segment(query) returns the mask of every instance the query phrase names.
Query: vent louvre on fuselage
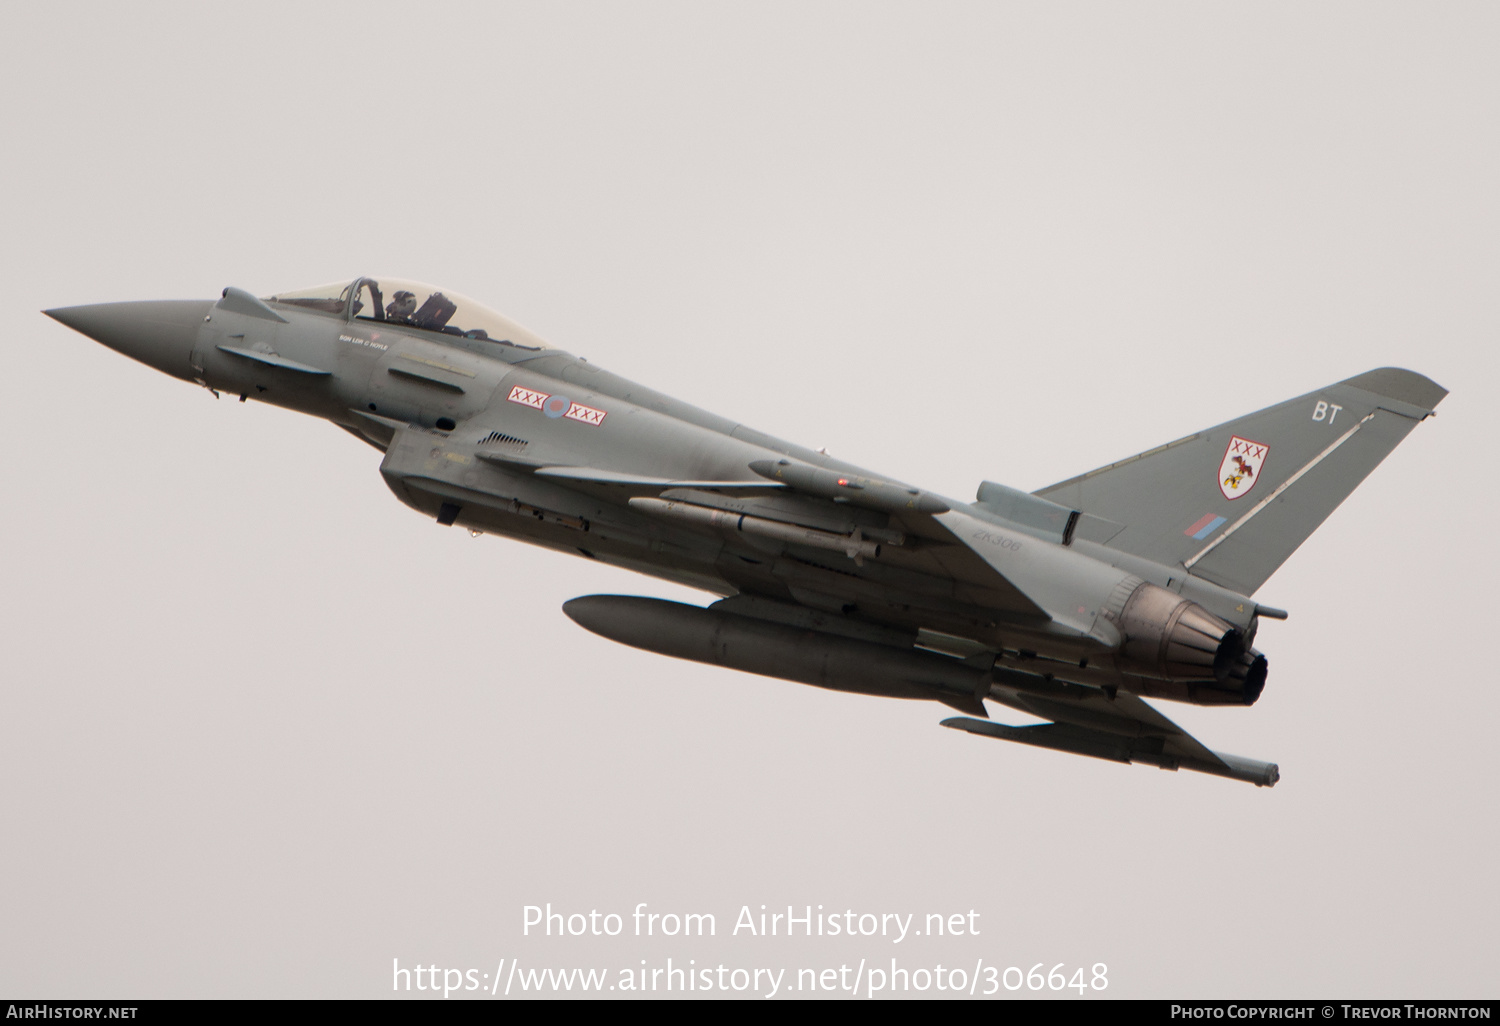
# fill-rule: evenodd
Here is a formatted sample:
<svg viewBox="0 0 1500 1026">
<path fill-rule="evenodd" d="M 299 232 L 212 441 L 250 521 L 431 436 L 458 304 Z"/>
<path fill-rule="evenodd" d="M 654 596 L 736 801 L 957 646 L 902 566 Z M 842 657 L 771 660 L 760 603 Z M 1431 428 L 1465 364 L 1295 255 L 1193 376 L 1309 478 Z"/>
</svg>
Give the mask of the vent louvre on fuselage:
<svg viewBox="0 0 1500 1026">
<path fill-rule="evenodd" d="M 480 445 L 499 445 L 517 448 L 528 446 L 528 441 L 499 432 L 493 431 L 481 440 Z"/>
</svg>

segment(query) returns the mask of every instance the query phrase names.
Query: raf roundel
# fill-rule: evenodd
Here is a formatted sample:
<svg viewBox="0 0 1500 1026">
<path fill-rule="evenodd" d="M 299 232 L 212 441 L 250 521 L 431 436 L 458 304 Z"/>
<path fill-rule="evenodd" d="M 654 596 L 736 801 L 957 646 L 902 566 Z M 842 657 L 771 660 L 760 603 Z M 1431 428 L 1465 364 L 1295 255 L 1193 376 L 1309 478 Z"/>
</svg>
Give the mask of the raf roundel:
<svg viewBox="0 0 1500 1026">
<path fill-rule="evenodd" d="M 553 395 L 544 402 L 541 408 L 545 416 L 555 419 L 563 417 L 571 407 L 571 400 L 564 396 L 558 395 Z"/>
</svg>

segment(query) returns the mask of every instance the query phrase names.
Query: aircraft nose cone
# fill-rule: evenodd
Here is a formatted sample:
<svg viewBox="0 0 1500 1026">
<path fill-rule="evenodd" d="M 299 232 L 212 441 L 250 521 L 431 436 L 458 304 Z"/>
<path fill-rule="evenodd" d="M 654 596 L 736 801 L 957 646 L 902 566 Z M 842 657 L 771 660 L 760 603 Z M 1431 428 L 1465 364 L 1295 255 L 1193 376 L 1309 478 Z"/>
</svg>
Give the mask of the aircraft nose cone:
<svg viewBox="0 0 1500 1026">
<path fill-rule="evenodd" d="M 106 303 L 43 310 L 46 315 L 118 352 L 179 378 L 192 378 L 191 354 L 200 330 L 214 303 L 206 300 Z"/>
</svg>

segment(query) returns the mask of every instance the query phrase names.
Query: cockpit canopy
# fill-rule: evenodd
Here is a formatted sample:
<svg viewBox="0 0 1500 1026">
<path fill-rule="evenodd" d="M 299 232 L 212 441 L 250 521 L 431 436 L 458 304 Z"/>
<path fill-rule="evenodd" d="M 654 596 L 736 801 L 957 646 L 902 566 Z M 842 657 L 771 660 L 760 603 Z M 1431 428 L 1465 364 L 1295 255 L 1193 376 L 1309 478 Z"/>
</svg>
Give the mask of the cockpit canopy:
<svg viewBox="0 0 1500 1026">
<path fill-rule="evenodd" d="M 422 283 L 403 279 L 362 277 L 352 282 L 333 283 L 264 297 L 270 302 L 335 314 L 350 318 L 430 331 L 527 349 L 545 349 L 547 345 L 527 330 L 467 297 Z"/>
</svg>

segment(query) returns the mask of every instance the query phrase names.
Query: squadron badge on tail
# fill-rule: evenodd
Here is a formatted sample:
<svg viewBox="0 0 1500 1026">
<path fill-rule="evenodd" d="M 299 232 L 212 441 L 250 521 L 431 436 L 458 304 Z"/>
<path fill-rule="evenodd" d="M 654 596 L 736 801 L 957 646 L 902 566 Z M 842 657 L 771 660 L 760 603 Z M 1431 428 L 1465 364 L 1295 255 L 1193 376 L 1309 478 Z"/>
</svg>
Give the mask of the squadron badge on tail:
<svg viewBox="0 0 1500 1026">
<path fill-rule="evenodd" d="M 1242 497 L 1254 487 L 1269 451 L 1269 446 L 1233 435 L 1230 440 L 1219 469 L 1219 488 L 1226 498 L 1232 500 Z"/>
</svg>

